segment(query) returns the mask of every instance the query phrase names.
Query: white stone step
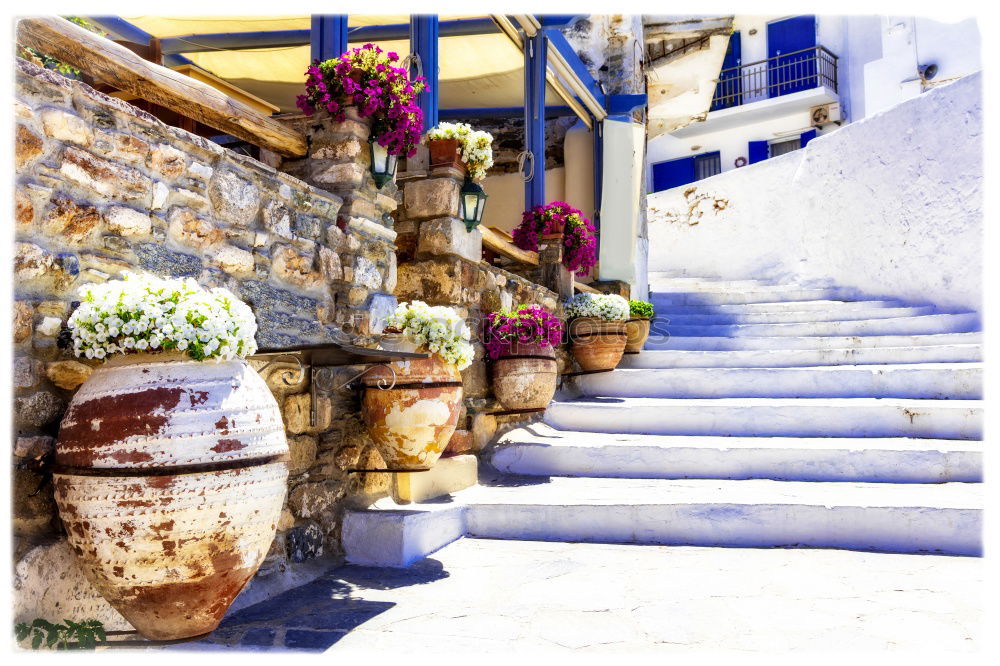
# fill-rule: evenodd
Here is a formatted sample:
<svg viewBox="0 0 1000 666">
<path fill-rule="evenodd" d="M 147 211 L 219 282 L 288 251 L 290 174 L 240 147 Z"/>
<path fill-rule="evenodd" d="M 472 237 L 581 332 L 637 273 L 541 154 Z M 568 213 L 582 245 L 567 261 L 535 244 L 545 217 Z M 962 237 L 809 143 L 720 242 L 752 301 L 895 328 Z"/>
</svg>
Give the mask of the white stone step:
<svg viewBox="0 0 1000 666">
<path fill-rule="evenodd" d="M 618 365 L 619 369 L 686 368 L 721 367 L 748 368 L 774 368 L 837 365 L 856 365 L 982 362 L 982 344 L 951 344 L 945 345 L 898 347 L 868 347 L 813 349 L 757 349 L 710 351 L 694 350 L 645 350 L 638 354 L 626 354 Z"/>
<path fill-rule="evenodd" d="M 754 479 L 912 483 L 977 482 L 982 481 L 982 443 L 963 440 L 892 438 L 831 438 L 628 435 L 556 430 L 540 422 L 518 428 L 505 434 L 489 453 L 489 462 L 502 473 L 535 476 L 568 476 L 602 478 L 657 478 Z"/>
<path fill-rule="evenodd" d="M 620 433 L 676 435 L 832 437 L 909 437 L 955 439 L 982 439 L 982 402 L 970 400 L 957 401 L 856 398 L 790 399 L 742 398 L 700 399 L 614 398 L 584 398 L 575 400 L 552 402 L 545 414 L 545 422 L 560 430 Z"/>
<path fill-rule="evenodd" d="M 881 319 L 792 323 L 689 326 L 671 324 L 658 326 L 650 337 L 657 333 L 685 337 L 717 337 L 842 336 L 907 335 L 967 332 L 978 330 L 980 322 L 978 313 L 963 313 L 959 314 L 939 314 Z"/>
<path fill-rule="evenodd" d="M 792 323 L 878 319 L 906 317 L 935 314 L 935 308 L 931 306 L 912 307 L 880 308 L 842 310 L 813 310 L 770 312 L 696 314 L 672 313 L 658 314 L 654 320 L 654 325 L 658 324 L 669 329 L 676 326 L 693 326 L 784 323 Z"/>
<path fill-rule="evenodd" d="M 903 302 L 890 300 L 842 301 L 838 300 L 809 300 L 801 301 L 724 304 L 672 304 L 662 305 L 656 308 L 656 314 L 668 317 L 675 314 L 689 315 L 700 314 L 741 314 L 783 312 L 799 312 L 816 310 L 834 312 L 850 312 L 856 310 L 868 310 L 886 308 L 907 307 Z"/>
<path fill-rule="evenodd" d="M 961 333 L 945 333 L 922 335 L 827 336 L 798 336 L 744 337 L 738 338 L 670 335 L 647 339 L 644 350 L 689 350 L 712 351 L 746 350 L 811 349 L 858 349 L 892 347 L 933 346 L 956 344 L 981 344 L 983 334 L 978 331 Z"/>
<path fill-rule="evenodd" d="M 651 301 L 658 310 L 661 306 L 688 305 L 737 304 L 823 300 L 849 300 L 849 294 L 843 290 L 835 288 L 784 288 L 780 290 L 761 287 L 738 290 L 703 291 L 650 292 Z"/>
<path fill-rule="evenodd" d="M 981 483 L 910 484 L 822 482 L 566 478 L 554 477 L 544 481 L 498 479 L 495 485 L 482 485 L 459 492 L 448 502 L 397 505 L 387 497 L 365 510 L 345 510 L 342 541 L 347 562 L 367 566 L 405 567 L 462 537 L 520 540 L 740 547 L 804 547 L 966 555 L 982 554 Z"/>
<path fill-rule="evenodd" d="M 728 291 L 752 289 L 771 289 L 778 288 L 778 290 L 800 289 L 801 287 L 793 285 L 776 285 L 770 282 L 758 280 L 709 281 L 692 278 L 650 278 L 649 283 L 650 291 L 656 293 L 662 293 L 696 291 Z"/>
<path fill-rule="evenodd" d="M 884 484 L 789 482 L 765 480 L 659 480 L 555 478 L 534 486 L 488 488 L 467 500 L 466 527 L 470 537 L 523 540 L 743 547 L 803 547 L 977 555 L 982 553 L 982 515 L 981 484 Z"/>
<path fill-rule="evenodd" d="M 903 365 L 866 365 L 775 368 L 706 368 L 630 369 L 578 376 L 570 379 L 570 386 L 587 396 L 639 398 L 726 398 L 731 397 L 764 398 L 891 398 L 979 400 L 982 396 L 982 365 L 973 363 L 932 363 Z"/>
</svg>

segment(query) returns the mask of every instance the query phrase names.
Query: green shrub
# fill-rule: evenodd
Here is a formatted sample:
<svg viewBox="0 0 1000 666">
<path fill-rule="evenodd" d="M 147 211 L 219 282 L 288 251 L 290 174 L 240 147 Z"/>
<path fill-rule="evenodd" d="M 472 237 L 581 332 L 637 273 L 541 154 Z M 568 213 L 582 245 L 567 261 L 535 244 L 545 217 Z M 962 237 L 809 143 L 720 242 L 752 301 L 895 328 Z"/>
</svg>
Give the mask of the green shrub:
<svg viewBox="0 0 1000 666">
<path fill-rule="evenodd" d="M 654 315 L 654 310 L 652 304 L 642 301 L 629 300 L 630 317 L 636 318 L 651 319 Z"/>
</svg>

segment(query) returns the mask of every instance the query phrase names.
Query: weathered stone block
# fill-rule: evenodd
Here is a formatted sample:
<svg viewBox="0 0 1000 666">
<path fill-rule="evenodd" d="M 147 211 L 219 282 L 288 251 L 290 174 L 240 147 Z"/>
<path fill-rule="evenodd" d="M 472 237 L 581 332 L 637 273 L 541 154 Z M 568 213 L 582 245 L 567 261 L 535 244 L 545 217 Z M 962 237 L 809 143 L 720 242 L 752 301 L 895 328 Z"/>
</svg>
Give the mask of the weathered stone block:
<svg viewBox="0 0 1000 666">
<path fill-rule="evenodd" d="M 33 316 L 34 312 L 32 307 L 27 301 L 15 301 L 13 307 L 13 321 L 12 326 L 13 342 L 20 343 L 31 337 L 33 326 Z"/>
<path fill-rule="evenodd" d="M 126 159 L 135 162 L 145 162 L 147 156 L 150 150 L 149 144 L 145 141 L 139 138 L 129 134 L 114 134 L 114 156 Z"/>
<path fill-rule="evenodd" d="M 341 280 L 343 276 L 343 272 L 339 255 L 334 251 L 326 247 L 321 247 L 319 251 L 320 266 L 324 277 L 327 281 L 337 281 Z"/>
<path fill-rule="evenodd" d="M 187 208 L 175 207 L 170 210 L 168 232 L 169 236 L 178 242 L 201 249 L 220 241 L 222 237 L 222 232 L 216 228 L 212 223 L 195 215 L 193 211 Z"/>
<path fill-rule="evenodd" d="M 224 245 L 213 252 L 212 257 L 221 270 L 234 275 L 251 273 L 254 269 L 255 263 L 252 252 L 230 245 Z"/>
<path fill-rule="evenodd" d="M 293 214 L 290 208 L 284 205 L 279 200 L 270 200 L 264 206 L 262 215 L 264 226 L 274 234 L 283 238 L 291 238 L 292 234 L 291 227 Z"/>
<path fill-rule="evenodd" d="M 477 230 L 468 231 L 464 223 L 456 218 L 441 218 L 424 222 L 420 226 L 418 240 L 417 251 L 433 254 L 452 254 L 478 263 L 482 257 L 482 234 Z"/>
<path fill-rule="evenodd" d="M 146 235 L 150 233 L 152 225 L 150 216 L 146 213 L 130 208 L 119 206 L 115 206 L 107 209 L 104 214 L 108 230 L 123 236 L 129 236 Z"/>
<path fill-rule="evenodd" d="M 382 285 L 382 278 L 377 266 L 374 262 L 362 256 L 355 257 L 353 280 L 357 284 L 363 285 L 369 290 L 376 290 Z"/>
<path fill-rule="evenodd" d="M 317 449 L 317 440 L 315 436 L 301 435 L 288 438 L 288 444 L 290 457 L 289 468 L 289 474 L 293 475 L 300 474 L 308 471 L 316 459 Z"/>
<path fill-rule="evenodd" d="M 373 294 L 370 299 L 366 307 L 369 319 L 368 323 L 369 333 L 375 334 L 380 333 L 384 330 L 385 324 L 385 320 L 394 312 L 397 305 L 397 299 L 393 296 L 385 294 Z"/>
<path fill-rule="evenodd" d="M 13 388 L 16 390 L 32 389 L 38 386 L 41 378 L 42 368 L 42 363 L 38 360 L 29 356 L 22 356 L 15 358 L 12 364 L 12 378 Z"/>
<path fill-rule="evenodd" d="M 343 493 L 343 488 L 327 482 L 317 482 L 315 483 L 304 483 L 291 490 L 288 499 L 288 505 L 295 515 L 301 518 L 307 518 L 319 516 L 333 507 Z"/>
<path fill-rule="evenodd" d="M 243 226 L 248 226 L 254 219 L 260 205 L 260 194 L 256 184 L 241 176 L 231 169 L 219 169 L 215 174 L 209 186 L 209 197 L 216 212 L 220 218 L 229 222 Z"/>
<path fill-rule="evenodd" d="M 21 187 L 15 188 L 15 219 L 18 225 L 26 225 L 31 224 L 34 220 L 34 206 L 32 200 Z"/>
<path fill-rule="evenodd" d="M 60 141 L 73 143 L 83 146 L 90 146 L 94 140 L 94 135 L 92 130 L 85 120 L 76 115 L 60 109 L 52 108 L 45 108 L 40 114 L 43 130 L 46 135 Z"/>
<path fill-rule="evenodd" d="M 319 289 L 323 284 L 323 275 L 318 271 L 313 269 L 313 256 L 300 254 L 294 247 L 287 245 L 277 245 L 273 251 L 272 256 L 272 275 L 278 279 L 291 283 L 306 289 Z"/>
<path fill-rule="evenodd" d="M 289 530 L 285 537 L 288 559 L 296 563 L 300 563 L 321 556 L 323 552 L 324 536 L 318 525 L 311 521 L 303 525 L 295 527 Z"/>
<path fill-rule="evenodd" d="M 185 154 L 181 151 L 167 144 L 158 144 L 150 153 L 147 162 L 150 169 L 167 179 L 172 180 L 184 173 L 187 167 L 186 163 Z"/>
<path fill-rule="evenodd" d="M 44 231 L 72 244 L 80 244 L 89 240 L 92 233 L 100 222 L 101 217 L 96 208 L 91 205 L 78 203 L 64 195 L 58 194 L 53 197 L 50 205 L 45 212 L 43 227 Z"/>
<path fill-rule="evenodd" d="M 317 170 L 312 177 L 316 182 L 332 186 L 338 189 L 349 189 L 359 187 L 363 181 L 365 175 L 365 171 L 362 166 L 352 163 L 344 164 L 333 164 Z"/>
<path fill-rule="evenodd" d="M 68 146 L 63 153 L 63 159 L 60 169 L 61 174 L 71 181 L 104 196 L 119 198 L 126 200 L 147 200 L 151 193 L 152 180 L 138 170 L 111 162 L 97 157 L 85 151 Z"/>
<path fill-rule="evenodd" d="M 69 390 L 74 390 L 87 380 L 93 371 L 93 368 L 83 363 L 72 360 L 52 362 L 46 365 L 46 375 L 52 383 L 61 388 Z"/>
<path fill-rule="evenodd" d="M 144 269 L 159 275 L 168 275 L 176 277 L 195 277 L 200 274 L 202 267 L 202 260 L 198 257 L 172 251 L 157 243 L 150 242 L 137 244 L 134 249 L 140 265 Z"/>
<path fill-rule="evenodd" d="M 429 178 L 410 182 L 406 184 L 404 191 L 404 202 L 407 218 L 423 219 L 453 216 L 458 215 L 459 197 L 459 183 L 455 180 L 448 178 Z"/>
<path fill-rule="evenodd" d="M 40 435 L 38 436 L 20 437 L 16 438 L 13 455 L 19 458 L 31 460 L 38 460 L 50 455 L 54 452 L 56 438 L 50 436 Z"/>
<path fill-rule="evenodd" d="M 397 269 L 398 283 L 393 293 L 402 301 L 418 299 L 433 304 L 454 304 L 460 302 L 462 290 L 461 260 L 448 260 L 409 262 L 400 264 Z"/>
<path fill-rule="evenodd" d="M 333 140 L 323 144 L 312 152 L 311 159 L 330 160 L 337 162 L 350 162 L 356 160 L 361 154 L 363 150 L 367 150 L 367 146 L 363 146 L 359 138 L 355 136 L 350 136 Z"/>
<path fill-rule="evenodd" d="M 56 513 L 56 508 L 50 484 L 37 493 L 36 492 L 42 485 L 44 477 L 40 472 L 15 467 L 13 477 L 13 525 L 15 535 L 25 537 L 37 537 L 52 533 L 52 520 Z"/>
<path fill-rule="evenodd" d="M 42 154 L 44 144 L 43 140 L 28 129 L 23 125 L 18 124 L 15 133 L 15 168 L 19 170 Z"/>
<path fill-rule="evenodd" d="M 15 403 L 16 424 L 22 428 L 40 428 L 49 424 L 61 417 L 65 408 L 65 404 L 63 400 L 49 391 L 40 391 L 24 398 L 16 398 Z"/>
<path fill-rule="evenodd" d="M 16 242 L 15 246 L 14 259 L 14 277 L 16 282 L 22 282 L 41 278 L 56 270 L 54 258 L 52 254 L 40 246 L 26 242 Z"/>
</svg>

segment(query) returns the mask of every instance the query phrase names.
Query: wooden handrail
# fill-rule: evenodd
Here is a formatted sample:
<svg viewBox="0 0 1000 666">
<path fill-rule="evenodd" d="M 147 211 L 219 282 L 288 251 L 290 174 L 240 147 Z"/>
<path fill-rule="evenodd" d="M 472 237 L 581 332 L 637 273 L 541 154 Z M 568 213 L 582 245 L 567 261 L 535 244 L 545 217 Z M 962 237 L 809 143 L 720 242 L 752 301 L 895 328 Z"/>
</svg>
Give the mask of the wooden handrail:
<svg viewBox="0 0 1000 666">
<path fill-rule="evenodd" d="M 595 294 L 599 294 L 604 293 L 597 289 L 587 284 L 574 281 L 573 285 L 576 292 L 583 292 Z"/>
<path fill-rule="evenodd" d="M 55 17 L 36 17 L 19 20 L 16 41 L 75 67 L 112 86 L 196 120 L 206 125 L 282 155 L 296 157 L 307 153 L 306 139 L 302 134 L 228 96 L 224 93 L 202 82 L 146 60 L 124 47 L 61 18 Z"/>
<path fill-rule="evenodd" d="M 523 250 L 517 247 L 506 239 L 499 233 L 491 228 L 480 225 L 479 229 L 482 235 L 483 246 L 491 250 L 497 254 L 507 257 L 515 261 L 533 266 L 538 266 L 539 260 L 537 252 Z"/>
</svg>

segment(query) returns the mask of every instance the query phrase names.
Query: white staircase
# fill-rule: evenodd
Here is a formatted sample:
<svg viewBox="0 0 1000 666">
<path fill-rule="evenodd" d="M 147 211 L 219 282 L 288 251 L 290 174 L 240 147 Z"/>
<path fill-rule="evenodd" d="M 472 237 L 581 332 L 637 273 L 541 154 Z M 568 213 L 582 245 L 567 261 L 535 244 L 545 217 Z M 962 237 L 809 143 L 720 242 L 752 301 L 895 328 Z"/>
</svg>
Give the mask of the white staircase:
<svg viewBox="0 0 1000 666">
<path fill-rule="evenodd" d="M 498 477 L 459 495 L 451 506 L 406 508 L 448 516 L 450 535 L 487 538 L 710 546 L 805 547 L 979 555 L 982 549 L 982 340 L 976 313 L 937 311 L 933 306 L 864 299 L 837 289 L 650 276 L 657 315 L 646 351 L 626 357 L 616 371 L 576 377 L 547 411 L 544 421 L 508 432 L 488 455 Z M 345 519 L 345 534 L 353 520 L 372 520 L 371 512 Z"/>
</svg>

